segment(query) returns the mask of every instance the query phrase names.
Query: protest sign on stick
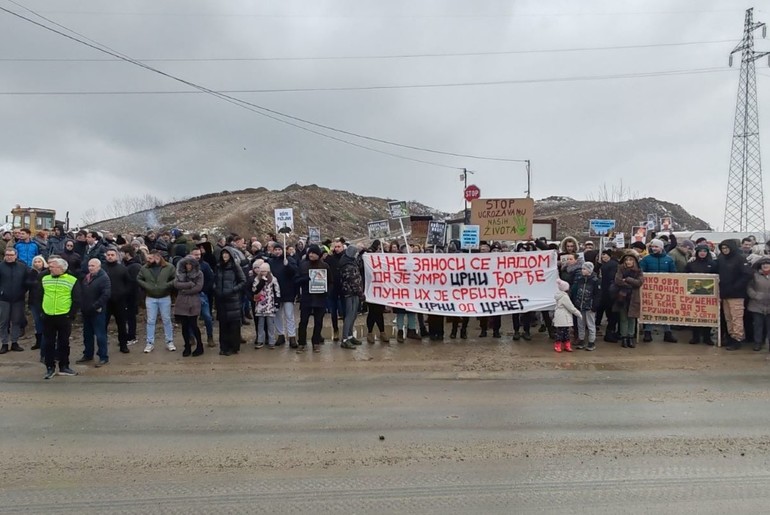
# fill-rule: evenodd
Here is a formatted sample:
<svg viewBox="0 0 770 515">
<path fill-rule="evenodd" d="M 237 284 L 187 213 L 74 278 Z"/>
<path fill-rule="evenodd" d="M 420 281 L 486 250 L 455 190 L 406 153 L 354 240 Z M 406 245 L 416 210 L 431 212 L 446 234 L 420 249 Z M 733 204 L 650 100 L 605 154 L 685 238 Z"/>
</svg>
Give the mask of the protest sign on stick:
<svg viewBox="0 0 770 515">
<path fill-rule="evenodd" d="M 480 235 L 483 240 L 532 240 L 532 229 L 534 209 L 534 198 L 519 198 L 517 199 L 481 199 L 473 200 L 471 204 L 471 223 L 480 226 Z"/>
</svg>

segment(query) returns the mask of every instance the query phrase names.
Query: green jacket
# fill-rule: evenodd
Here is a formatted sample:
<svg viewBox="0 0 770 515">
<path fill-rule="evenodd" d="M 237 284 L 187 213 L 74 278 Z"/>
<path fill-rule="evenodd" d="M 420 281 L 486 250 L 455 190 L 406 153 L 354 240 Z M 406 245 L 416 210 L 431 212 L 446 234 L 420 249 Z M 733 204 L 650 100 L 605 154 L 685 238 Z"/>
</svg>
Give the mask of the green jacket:
<svg viewBox="0 0 770 515">
<path fill-rule="evenodd" d="M 76 287 L 77 279 L 68 273 L 65 273 L 59 276 L 44 275 L 41 280 L 43 292 L 42 310 L 44 314 L 50 316 L 69 315 L 74 316 L 78 309 L 79 305 L 79 288 Z"/>
<path fill-rule="evenodd" d="M 170 295 L 173 289 L 173 285 L 176 277 L 176 269 L 172 264 L 168 263 L 159 269 L 157 276 L 149 265 L 143 266 L 140 270 L 137 277 L 137 281 L 139 285 L 145 292 L 148 297 L 155 298 L 162 298 Z"/>
</svg>

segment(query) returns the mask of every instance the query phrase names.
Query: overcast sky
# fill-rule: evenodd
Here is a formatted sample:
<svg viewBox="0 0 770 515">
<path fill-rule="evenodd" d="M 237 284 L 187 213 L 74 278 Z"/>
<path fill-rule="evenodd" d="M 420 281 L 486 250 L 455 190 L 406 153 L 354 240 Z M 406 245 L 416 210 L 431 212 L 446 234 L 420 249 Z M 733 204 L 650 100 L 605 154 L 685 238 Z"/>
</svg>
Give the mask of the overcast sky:
<svg viewBox="0 0 770 515">
<path fill-rule="evenodd" d="M 106 2 L 94 0 L 13 0 L 64 26 L 135 59 L 170 59 L 147 63 L 168 73 L 215 90 L 272 90 L 504 82 L 500 84 L 358 90 L 231 93 L 236 97 L 290 115 L 359 134 L 447 152 L 532 160 L 534 198 L 562 195 L 583 199 L 623 182 L 635 194 L 678 203 L 716 227 L 722 224 L 740 60 L 729 70 L 727 56 L 741 38 L 745 9 L 754 5 L 756 20 L 770 22 L 770 1 L 721 0 L 530 0 L 526 1 L 352 0 L 187 0 Z M 8 212 L 15 203 L 70 211 L 74 223 L 90 207 L 102 212 L 114 197 L 150 194 L 166 199 L 259 186 L 278 190 L 292 183 L 312 184 L 376 196 L 416 200 L 446 211 L 462 209 L 462 187 L 457 170 L 395 158 L 341 143 L 277 122 L 203 93 L 183 94 L 194 89 L 126 62 L 86 61 L 111 57 L 0 11 L 0 212 Z M 343 139 L 412 158 L 477 171 L 471 179 L 486 197 L 522 197 L 526 188 L 525 165 L 416 152 L 317 129 Z M 770 167 L 770 71 L 765 59 L 757 64 L 763 158 Z M 435 54 L 429 57 L 370 59 L 253 60 L 259 58 L 386 56 Z M 20 95 L 35 92 L 162 92 L 172 94 Z M 9 0 L 0 0 L 1 7 L 35 18 Z M 590 51 L 585 48 L 653 46 Z M 436 54 L 487 53 L 473 56 L 436 56 Z M 758 34 L 757 49 L 770 49 Z"/>
</svg>

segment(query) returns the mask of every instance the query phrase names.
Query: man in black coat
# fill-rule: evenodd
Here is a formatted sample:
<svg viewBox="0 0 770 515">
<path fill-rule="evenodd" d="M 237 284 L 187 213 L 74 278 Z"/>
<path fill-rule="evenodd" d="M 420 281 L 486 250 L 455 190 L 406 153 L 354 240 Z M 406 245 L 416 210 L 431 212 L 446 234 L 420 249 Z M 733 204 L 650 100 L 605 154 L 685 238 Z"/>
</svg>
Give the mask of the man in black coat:
<svg viewBox="0 0 770 515">
<path fill-rule="evenodd" d="M 105 256 L 106 261 L 103 266 L 104 271 L 110 279 L 111 293 L 107 306 L 105 325 L 108 326 L 111 319 L 114 317 L 117 327 L 120 353 L 129 353 L 128 344 L 127 315 L 127 301 L 131 286 L 132 281 L 127 268 L 120 262 L 117 250 L 111 248 L 106 251 Z"/>
<path fill-rule="evenodd" d="M 613 310 L 613 306 L 614 300 L 610 290 L 618 270 L 617 252 L 613 249 L 604 249 L 601 254 L 599 266 L 599 271 L 601 280 L 600 287 L 600 303 L 596 323 L 597 329 L 601 324 L 602 316 L 606 314 L 607 320 L 607 326 L 604 337 L 604 342 L 616 343 L 620 340 L 617 331 L 617 315 Z"/>
<path fill-rule="evenodd" d="M 744 314 L 748 283 L 751 279 L 753 274 L 752 268 L 740 250 L 736 240 L 725 240 L 718 245 L 720 253 L 717 259 L 717 268 L 719 276 L 719 291 L 728 332 L 728 343 L 725 349 L 730 351 L 739 349 L 745 339 Z"/>
<path fill-rule="evenodd" d="M 89 231 L 86 235 L 86 247 L 85 251 L 82 255 L 81 273 L 85 276 L 88 272 L 88 264 L 91 259 L 98 259 L 102 263 L 106 262 L 105 255 L 106 248 L 99 234 L 95 231 Z"/>
<path fill-rule="evenodd" d="M 88 263 L 88 272 L 80 282 L 81 306 L 83 317 L 84 354 L 76 363 L 80 364 L 92 361 L 94 356 L 94 337 L 96 338 L 99 361 L 95 366 L 100 367 L 107 364 L 109 360 L 108 353 L 106 325 L 106 315 L 107 305 L 111 295 L 111 286 L 109 277 L 101 268 L 101 262 L 96 258 L 92 258 Z"/>
<path fill-rule="evenodd" d="M 307 328 L 310 316 L 314 317 L 314 327 L 311 339 L 312 347 L 314 352 L 320 352 L 321 336 L 326 303 L 329 292 L 330 276 L 329 265 L 321 260 L 322 252 L 318 245 L 309 245 L 307 253 L 307 259 L 301 263 L 297 277 L 297 285 L 299 286 L 301 298 L 300 303 L 300 322 L 298 328 L 298 347 L 297 352 L 301 353 L 305 351 L 307 340 Z"/>
<path fill-rule="evenodd" d="M 19 352 L 24 350 L 18 343 L 22 328 L 25 324 L 25 297 L 28 286 L 27 280 L 30 269 L 22 262 L 17 259 L 18 255 L 14 248 L 6 247 L 3 260 L 0 264 L 0 335 L 2 342 L 0 349 L 0 354 L 8 353 L 9 349 L 9 335 L 11 344 L 10 350 Z"/>
</svg>

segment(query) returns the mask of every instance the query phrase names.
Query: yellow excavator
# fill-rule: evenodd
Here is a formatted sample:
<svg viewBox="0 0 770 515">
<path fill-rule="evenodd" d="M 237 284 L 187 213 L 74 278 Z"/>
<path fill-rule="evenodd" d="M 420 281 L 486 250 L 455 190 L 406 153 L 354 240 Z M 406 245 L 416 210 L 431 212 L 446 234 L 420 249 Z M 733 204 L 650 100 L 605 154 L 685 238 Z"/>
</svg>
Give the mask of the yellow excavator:
<svg viewBox="0 0 770 515">
<path fill-rule="evenodd" d="M 52 231 L 55 225 L 58 224 L 65 228 L 66 232 L 69 228 L 69 212 L 66 213 L 66 219 L 63 221 L 56 220 L 56 211 L 51 209 L 24 207 L 17 205 L 11 211 L 10 222 L 6 216 L 6 223 L 2 230 L 10 230 L 24 228 L 28 228 L 33 234 L 41 230 Z"/>
</svg>

